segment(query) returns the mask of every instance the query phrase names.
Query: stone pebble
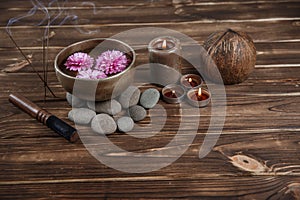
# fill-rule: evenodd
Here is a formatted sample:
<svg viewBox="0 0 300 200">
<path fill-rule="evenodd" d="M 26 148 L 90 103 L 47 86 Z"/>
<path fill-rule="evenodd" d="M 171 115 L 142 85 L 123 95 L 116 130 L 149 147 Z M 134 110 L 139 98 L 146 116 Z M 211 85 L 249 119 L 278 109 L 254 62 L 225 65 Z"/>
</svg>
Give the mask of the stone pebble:
<svg viewBox="0 0 300 200">
<path fill-rule="evenodd" d="M 75 96 L 70 93 L 67 92 L 66 95 L 66 99 L 70 106 L 71 106 L 75 108 L 79 108 L 86 107 L 86 103 L 87 103 L 86 101 Z"/>
<path fill-rule="evenodd" d="M 91 127 L 94 132 L 105 135 L 114 133 L 117 129 L 117 127 L 116 123 L 112 117 L 107 114 L 97 114 L 93 119 L 91 123 Z"/>
<path fill-rule="evenodd" d="M 91 121 L 96 115 L 97 114 L 93 111 L 89 109 L 85 108 L 73 108 L 68 114 L 68 118 L 76 124 L 85 125 L 89 124 Z"/>
<path fill-rule="evenodd" d="M 135 106 L 130 107 L 128 111 L 129 116 L 136 122 L 143 120 L 146 116 L 147 115 L 147 111 L 141 106 L 137 105 L 133 105 Z"/>
<path fill-rule="evenodd" d="M 115 115 L 121 112 L 122 111 L 122 107 L 120 103 L 117 101 L 113 99 L 111 100 L 99 102 L 87 102 L 87 106 L 92 110 L 96 111 L 98 113 L 105 113 L 111 115 Z"/>
<path fill-rule="evenodd" d="M 138 104 L 140 96 L 141 93 L 139 88 L 135 86 L 129 86 L 119 97 L 119 101 L 122 106 L 122 107 L 126 109 L 130 107 Z"/>
<path fill-rule="evenodd" d="M 158 90 L 153 88 L 151 88 L 146 90 L 145 90 L 142 94 L 140 98 L 140 105 L 147 109 L 151 109 L 152 108 L 158 103 L 160 96 L 160 94 Z"/>
<path fill-rule="evenodd" d="M 132 118 L 124 116 L 124 117 L 119 118 L 116 123 L 117 123 L 118 130 L 122 132 L 126 133 L 130 131 L 134 128 L 134 122 Z"/>
</svg>

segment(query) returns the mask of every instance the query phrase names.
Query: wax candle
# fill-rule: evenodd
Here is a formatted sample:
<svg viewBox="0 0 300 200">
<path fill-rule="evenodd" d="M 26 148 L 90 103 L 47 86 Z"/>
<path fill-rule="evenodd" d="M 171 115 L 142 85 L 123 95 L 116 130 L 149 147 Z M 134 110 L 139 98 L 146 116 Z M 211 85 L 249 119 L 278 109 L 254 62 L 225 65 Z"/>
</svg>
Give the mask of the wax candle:
<svg viewBox="0 0 300 200">
<path fill-rule="evenodd" d="M 149 43 L 148 47 L 149 55 L 150 69 L 151 77 L 154 83 L 157 83 L 161 85 L 166 85 L 178 82 L 181 72 L 181 45 L 179 40 L 173 37 L 169 36 L 161 36 L 163 37 L 158 37 L 154 39 Z"/>
<path fill-rule="evenodd" d="M 180 82 L 183 87 L 188 90 L 189 89 L 194 88 L 198 88 L 202 86 L 203 82 L 202 78 L 198 75 L 194 74 L 186 74 L 181 77 Z"/>
<path fill-rule="evenodd" d="M 210 102 L 211 98 L 211 95 L 209 91 L 205 89 L 200 87 L 201 88 L 192 89 L 188 91 L 187 95 L 188 103 L 191 105 L 195 107 L 203 107 L 207 106 Z"/>
<path fill-rule="evenodd" d="M 173 84 L 168 84 L 170 85 L 165 86 L 162 91 L 163 99 L 165 101 L 168 103 L 179 103 L 183 100 L 185 95 L 185 91 L 183 87 L 179 85 Z"/>
</svg>

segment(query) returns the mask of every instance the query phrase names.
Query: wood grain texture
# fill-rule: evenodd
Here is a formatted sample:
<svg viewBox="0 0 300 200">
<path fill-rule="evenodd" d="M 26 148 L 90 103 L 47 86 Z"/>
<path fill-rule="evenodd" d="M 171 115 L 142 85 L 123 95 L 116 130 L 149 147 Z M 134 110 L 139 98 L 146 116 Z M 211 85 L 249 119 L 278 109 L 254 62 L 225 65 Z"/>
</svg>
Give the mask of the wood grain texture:
<svg viewBox="0 0 300 200">
<path fill-rule="evenodd" d="M 32 7 L 30 1 L 13 0 L 8 2 L 0 1 L 0 142 L 0 199 L 178 199 L 300 199 L 300 162 L 299 157 L 300 145 L 300 44 L 300 19 L 299 10 L 300 4 L 298 0 L 278 1 L 271 0 L 249 1 L 234 0 L 230 1 L 158 0 L 113 1 L 105 0 L 91 2 L 71 1 L 65 5 L 66 11 L 51 27 L 49 54 L 49 71 L 48 76 L 49 86 L 59 98 L 50 98 L 43 102 L 43 84 L 31 68 L 26 63 L 6 34 L 6 26 L 9 19 L 26 14 Z M 191 128 L 196 117 L 201 115 L 200 122 L 195 139 L 184 154 L 172 164 L 159 170 L 147 173 L 134 174 L 117 171 L 102 164 L 89 153 L 82 143 L 71 144 L 9 103 L 8 99 L 9 93 L 20 93 L 57 116 L 71 124 L 66 115 L 70 109 L 65 99 L 65 92 L 57 80 L 52 64 L 57 53 L 64 47 L 74 42 L 95 37 L 108 37 L 130 29 L 144 27 L 162 27 L 172 29 L 188 35 L 201 44 L 212 32 L 229 28 L 245 31 L 253 38 L 257 51 L 256 68 L 247 81 L 237 85 L 226 86 L 227 103 L 226 119 L 222 133 L 217 143 L 209 154 L 203 160 L 198 157 L 199 149 L 203 142 L 212 115 L 210 106 L 199 111 L 189 108 L 186 124 L 182 127 L 187 135 L 193 134 Z M 164 146 L 173 139 L 178 128 L 180 113 L 177 106 L 159 102 L 166 109 L 168 116 L 166 123 L 160 133 L 150 138 L 140 139 L 119 132 L 108 137 L 112 142 L 125 150 L 133 152 L 147 152 L 165 148 Z M 35 25 L 45 17 L 40 10 L 34 15 L 12 25 L 10 29 L 14 37 L 26 55 L 32 55 L 32 63 L 39 72 L 43 71 L 41 38 L 46 27 Z M 134 133 L 142 135 L 154 134 L 156 126 L 161 126 L 162 111 L 156 106 L 140 124 L 145 129 L 135 129 Z M 146 46 L 142 41 L 150 35 L 137 33 L 137 46 L 145 48 L 137 52 L 137 66 L 148 61 Z M 78 15 L 78 22 L 70 20 L 59 26 L 66 14 Z M 128 156 L 108 149 L 102 154 L 109 157 Z M 188 65 L 183 65 L 183 73 L 196 73 L 196 70 Z M 58 13 L 60 8 L 55 2 L 49 10 L 53 14 Z M 137 79 L 137 84 L 143 90 L 151 86 L 143 84 L 144 79 Z M 82 34 L 91 30 L 98 30 L 93 34 Z M 187 48 L 192 45 L 184 43 L 182 47 Z M 176 156 L 171 152 L 170 157 Z M 119 164 L 126 165 L 126 161 Z"/>
</svg>

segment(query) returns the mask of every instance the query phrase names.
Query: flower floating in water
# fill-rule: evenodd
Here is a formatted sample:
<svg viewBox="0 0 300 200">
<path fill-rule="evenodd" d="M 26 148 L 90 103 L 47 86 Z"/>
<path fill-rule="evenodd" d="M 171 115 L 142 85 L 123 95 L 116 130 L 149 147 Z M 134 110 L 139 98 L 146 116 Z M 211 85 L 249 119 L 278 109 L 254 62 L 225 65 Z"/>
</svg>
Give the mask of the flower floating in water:
<svg viewBox="0 0 300 200">
<path fill-rule="evenodd" d="M 106 78 L 110 75 L 113 75 L 123 71 L 128 66 L 129 60 L 123 52 L 116 50 L 109 50 L 104 52 L 98 57 L 96 61 L 96 65 L 94 67 L 94 59 L 86 53 L 80 52 L 75 53 L 69 56 L 65 64 L 66 68 L 72 71 L 78 71 L 76 78 L 89 79 L 101 79 Z"/>
<path fill-rule="evenodd" d="M 108 75 L 113 74 L 115 74 L 121 72 L 126 68 L 128 64 L 128 60 L 126 56 L 123 52 L 117 50 L 113 50 L 111 51 L 110 50 L 103 52 L 97 59 L 95 68 L 103 72 Z"/>
<path fill-rule="evenodd" d="M 69 56 L 65 64 L 66 68 L 72 71 L 79 71 L 88 69 L 92 68 L 94 63 L 94 59 L 87 54 L 85 53 L 80 52 L 76 53 L 72 54 L 74 55 Z"/>
<path fill-rule="evenodd" d="M 85 70 L 79 71 L 76 77 L 77 78 L 92 79 L 100 79 L 105 78 L 108 76 L 103 72 L 98 70 L 89 69 Z"/>
</svg>

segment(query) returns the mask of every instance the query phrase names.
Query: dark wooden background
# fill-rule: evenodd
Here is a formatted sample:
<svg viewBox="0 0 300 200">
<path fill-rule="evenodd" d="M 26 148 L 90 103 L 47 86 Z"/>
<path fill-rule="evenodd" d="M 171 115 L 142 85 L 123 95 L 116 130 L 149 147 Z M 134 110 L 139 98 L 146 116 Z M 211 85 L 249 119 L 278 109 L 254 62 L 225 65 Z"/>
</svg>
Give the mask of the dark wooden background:
<svg viewBox="0 0 300 200">
<path fill-rule="evenodd" d="M 35 199 L 122 199 L 137 198 L 146 199 L 159 198 L 230 199 L 300 199 L 300 123 L 300 2 L 296 0 L 227 1 L 159 0 L 136 0 L 132 1 L 110 0 L 102 0 L 94 1 L 94 5 L 76 0 L 65 4 L 66 11 L 59 17 L 60 21 L 68 14 L 77 15 L 79 20 L 67 20 L 65 24 L 59 26 L 59 20 L 55 21 L 50 29 L 49 68 L 48 78 L 50 86 L 59 98 L 49 98 L 43 103 L 44 85 L 24 60 L 6 34 L 6 24 L 10 18 L 26 14 L 33 6 L 29 0 L 17 0 L 5 1 L 1 0 L 0 5 L 0 135 L 0 199 L 18 199 L 22 198 Z M 11 93 L 21 93 L 39 105 L 67 121 L 67 114 L 70 109 L 65 100 L 65 92 L 57 81 L 52 64 L 55 56 L 66 45 L 85 39 L 99 37 L 108 37 L 126 30 L 144 27 L 162 27 L 172 29 L 183 33 L 202 43 L 210 33 L 228 28 L 245 31 L 253 38 L 257 51 L 257 61 L 255 70 L 247 81 L 238 85 L 226 86 L 227 98 L 227 114 L 223 132 L 212 152 L 202 160 L 198 158 L 199 147 L 202 143 L 207 127 L 200 126 L 196 138 L 185 154 L 171 165 L 157 171 L 141 174 L 133 174 L 116 171 L 102 164 L 89 154 L 82 143 L 71 144 L 58 136 L 53 132 L 10 104 L 7 97 Z M 22 19 L 11 26 L 11 32 L 26 54 L 32 56 L 32 62 L 39 72 L 43 71 L 41 39 L 45 26 L 35 26 L 45 15 L 39 10 L 34 16 Z M 172 138 L 172 125 L 168 126 L 161 137 L 151 142 L 133 143 L 133 139 L 123 134 L 113 135 L 109 138 L 123 147 L 136 152 L 161 147 Z M 208 124 L 210 117 L 209 108 L 205 108 L 201 117 L 201 124 Z M 138 52 L 139 59 L 137 64 L 147 62 L 146 52 Z M 58 4 L 54 3 L 49 11 L 53 13 L 60 11 Z M 99 30 L 93 35 L 80 33 L 79 31 Z M 171 105 L 161 104 L 171 110 Z M 184 68 L 185 73 L 193 70 Z M 148 123 L 148 117 L 143 123 Z"/>
</svg>

